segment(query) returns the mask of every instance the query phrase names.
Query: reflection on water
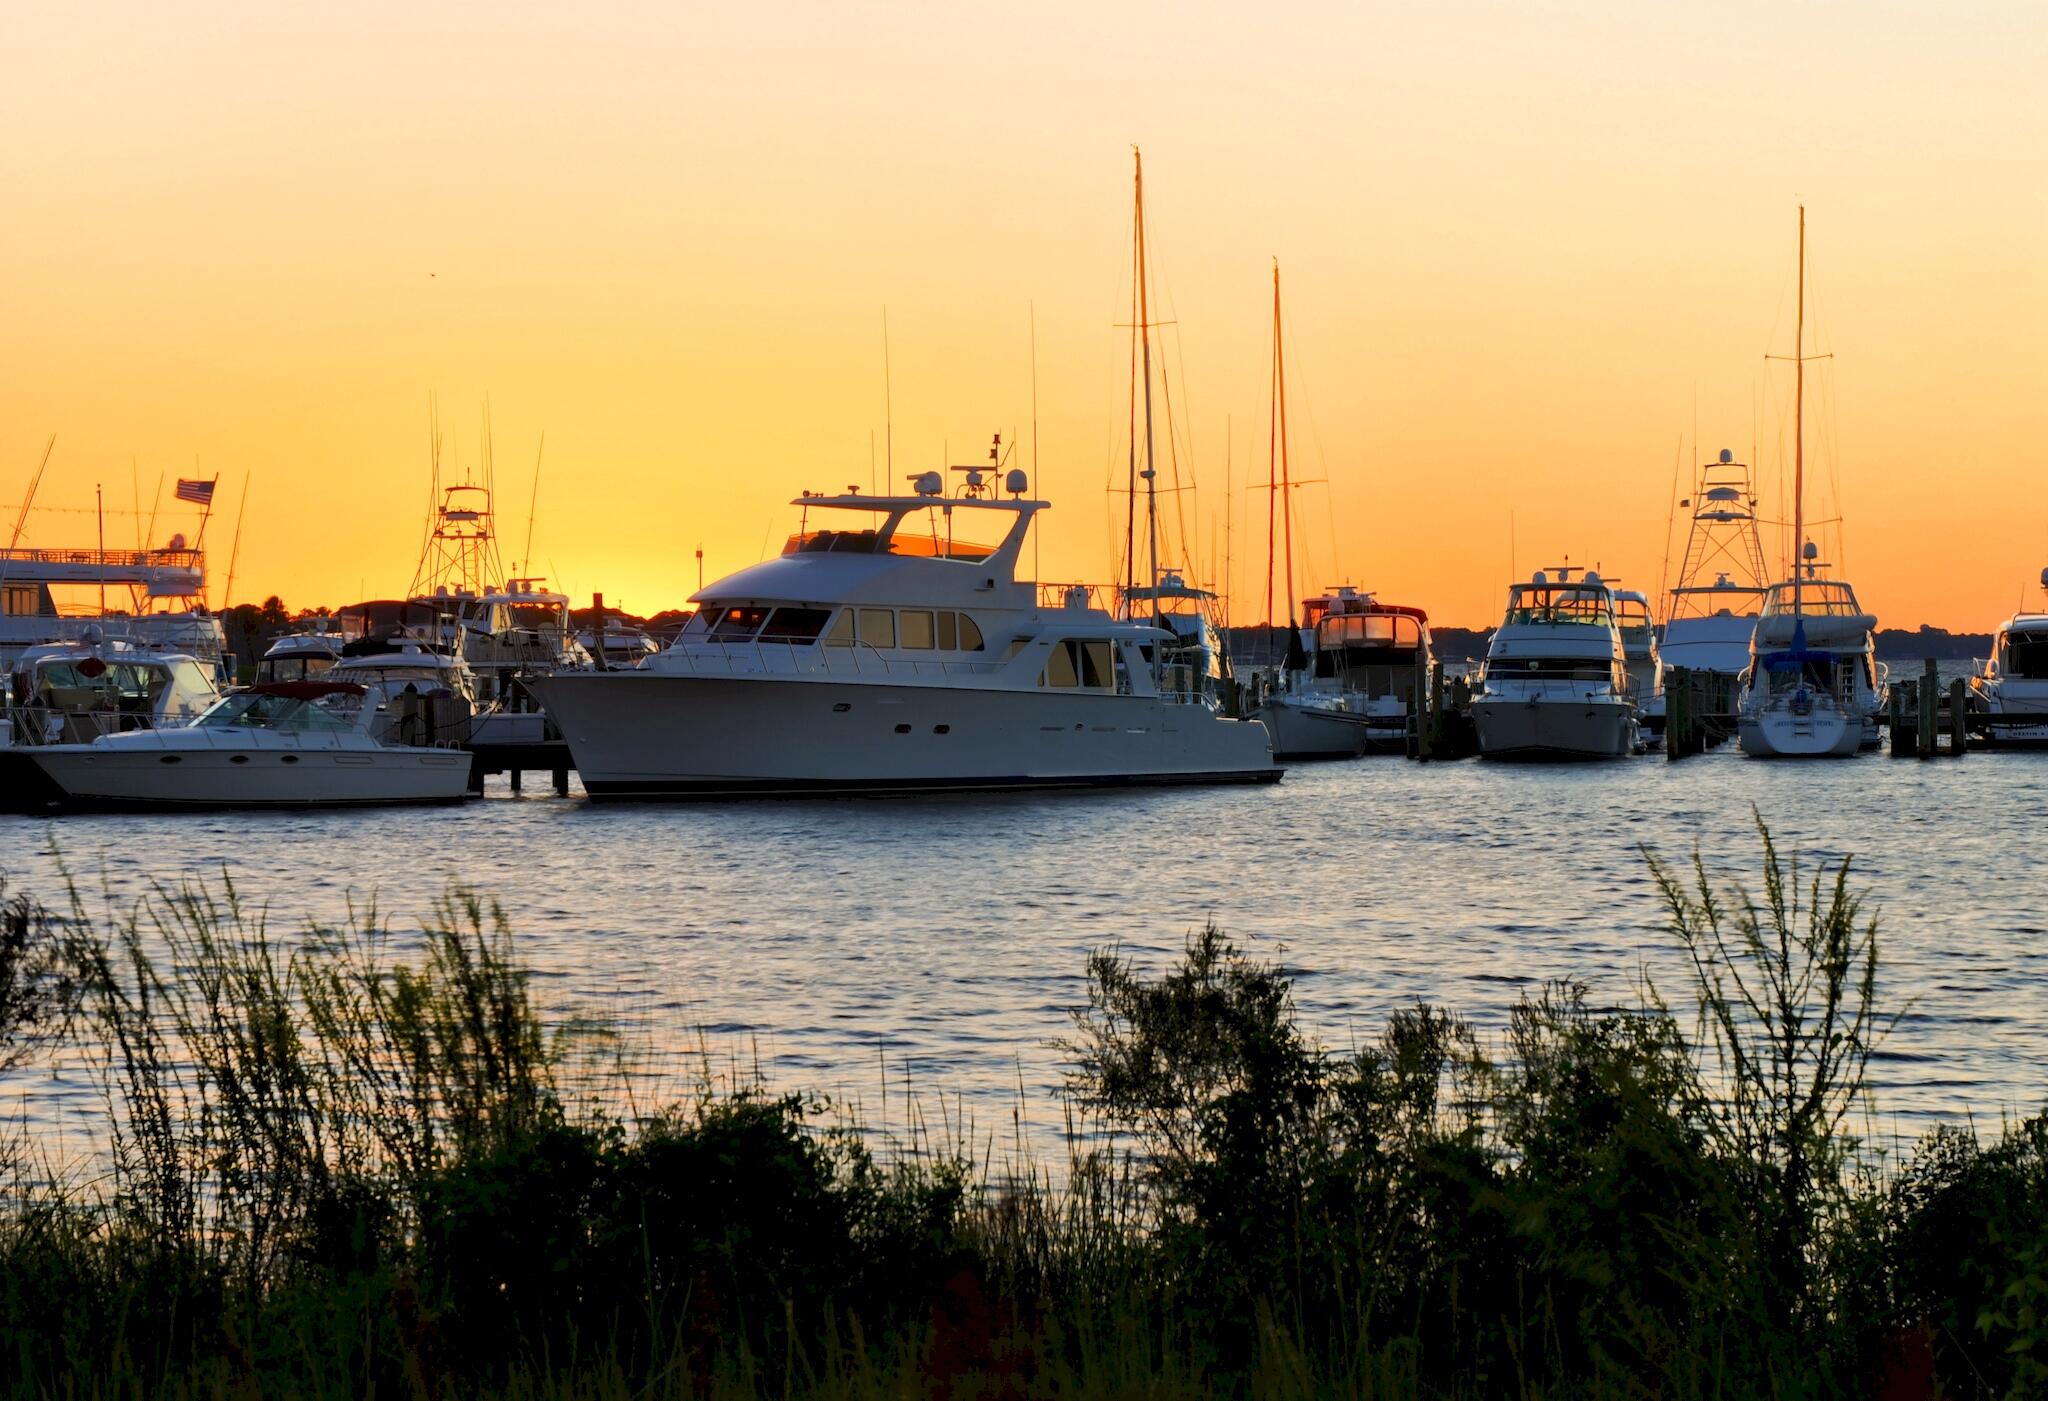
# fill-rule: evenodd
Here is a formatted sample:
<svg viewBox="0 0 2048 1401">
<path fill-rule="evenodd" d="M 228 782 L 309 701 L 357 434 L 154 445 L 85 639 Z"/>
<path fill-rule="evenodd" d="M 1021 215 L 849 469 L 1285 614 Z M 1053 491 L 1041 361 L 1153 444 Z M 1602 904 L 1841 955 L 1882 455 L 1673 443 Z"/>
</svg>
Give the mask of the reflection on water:
<svg viewBox="0 0 2048 1401">
<path fill-rule="evenodd" d="M 1304 1017 L 1339 1047 L 1375 1034 L 1393 1007 L 1439 1001 L 1496 1030 L 1519 991 L 1546 978 L 1579 977 L 1608 999 L 1629 1002 L 1643 973 L 1682 997 L 1685 978 L 1637 844 L 1683 859 L 1697 843 L 1712 865 L 1753 880 L 1758 860 L 1751 805 L 1806 858 L 1856 854 L 1856 882 L 1881 917 L 1885 994 L 1911 1003 L 1876 1070 L 1885 1120 L 1910 1133 L 1934 1119 L 2037 1109 L 2048 1086 L 2048 755 L 1978 753 L 1957 761 L 1755 762 L 1729 749 L 1673 765 L 1657 757 L 1568 769 L 1375 761 L 1296 768 L 1275 788 L 606 808 L 535 795 L 425 811 L 10 820 L 0 828 L 0 870 L 50 903 L 61 899 L 50 839 L 91 894 L 129 901 L 153 881 L 226 868 L 282 930 L 371 892 L 398 921 L 422 913 L 451 878 L 501 898 L 551 1007 L 608 1015 L 663 1053 L 697 1043 L 760 1066 L 775 1084 L 873 1095 L 880 1064 L 960 1103 L 983 1128 L 1008 1124 L 1019 1086 L 1049 1124 L 1067 1012 L 1081 999 L 1085 954 L 1112 943 L 1153 967 L 1175 955 L 1185 931 L 1209 916 L 1297 968 Z M 8 1096 L 41 1129 L 91 1108 L 85 1085 L 17 1076 Z"/>
</svg>

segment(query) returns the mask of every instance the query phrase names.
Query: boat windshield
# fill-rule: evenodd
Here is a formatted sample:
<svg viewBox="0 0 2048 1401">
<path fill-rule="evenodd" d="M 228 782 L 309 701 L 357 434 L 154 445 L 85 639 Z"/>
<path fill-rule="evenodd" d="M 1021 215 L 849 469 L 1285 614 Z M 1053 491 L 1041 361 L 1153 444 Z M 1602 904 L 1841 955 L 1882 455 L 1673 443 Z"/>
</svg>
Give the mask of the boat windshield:
<svg viewBox="0 0 2048 1401">
<path fill-rule="evenodd" d="M 1806 616 L 1849 617 L 1859 616 L 1862 611 L 1850 586 L 1846 581 L 1829 579 L 1808 579 L 1796 585 L 1799 595 L 1795 606 L 1795 585 L 1790 581 L 1772 585 L 1762 610 L 1765 616 L 1798 614 Z"/>
<path fill-rule="evenodd" d="M 2008 634 L 2003 670 L 2006 675 L 2014 678 L 2032 680 L 2048 680 L 2048 632 L 2032 631 L 2027 632 L 2013 631 Z"/>
<path fill-rule="evenodd" d="M 1505 625 L 1584 625 L 1610 627 L 1614 621 L 1612 597 L 1604 588 L 1569 585 L 1528 584 L 1512 588 Z"/>
<path fill-rule="evenodd" d="M 42 703 L 60 707 L 93 706 L 147 709 L 153 698 L 164 690 L 170 678 L 163 668 L 124 663 L 106 663 L 94 657 L 75 662 L 51 662 L 36 669 L 36 687 Z"/>
<path fill-rule="evenodd" d="M 247 691 L 225 697 L 198 719 L 196 725 L 217 728 L 256 728 L 283 731 L 347 731 L 353 729 L 364 697 L 352 689 L 338 689 L 314 696 L 289 695 L 263 691 Z"/>
</svg>

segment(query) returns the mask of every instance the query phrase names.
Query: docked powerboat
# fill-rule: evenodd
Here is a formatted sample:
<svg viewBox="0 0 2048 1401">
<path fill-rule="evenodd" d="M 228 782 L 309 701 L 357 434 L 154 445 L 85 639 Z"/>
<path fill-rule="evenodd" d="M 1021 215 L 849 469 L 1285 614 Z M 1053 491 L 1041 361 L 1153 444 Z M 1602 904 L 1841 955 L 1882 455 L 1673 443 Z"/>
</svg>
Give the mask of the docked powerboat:
<svg viewBox="0 0 2048 1401">
<path fill-rule="evenodd" d="M 323 680 L 257 684 L 221 698 L 191 725 L 103 736 L 89 743 L 43 746 L 26 752 L 47 782 L 46 802 L 54 808 L 120 808 L 315 807 L 458 801 L 468 793 L 471 759 L 464 749 L 428 742 L 400 742 L 391 736 L 407 731 L 405 712 L 419 697 L 345 682 Z"/>
<path fill-rule="evenodd" d="M 1306 642 L 1298 668 L 1282 667 L 1252 713 L 1272 731 L 1276 757 L 1346 757 L 1368 752 L 1390 752 L 1404 748 L 1419 677 L 1426 677 L 1433 657 L 1426 612 L 1418 608 L 1380 603 L 1375 597 L 1347 585 L 1304 601 L 1301 633 Z"/>
<path fill-rule="evenodd" d="M 1482 756 L 1490 758 L 1595 759 L 1627 756 L 1639 748 L 1638 714 L 1630 695 L 1626 658 L 1613 593 L 1597 574 L 1587 570 L 1573 580 L 1571 567 L 1537 572 L 1528 582 L 1511 585 L 1503 622 L 1491 638 L 1471 710 Z"/>
<path fill-rule="evenodd" d="M 36 810 L 45 804 L 48 785 L 30 755 L 47 746 L 88 744 L 102 736 L 188 725 L 220 698 L 209 669 L 198 658 L 136 647 L 126 642 L 106 640 L 91 634 L 82 642 L 26 648 L 17 658 L 8 679 L 4 707 L 0 707 L 0 811 Z"/>
<path fill-rule="evenodd" d="M 1770 586 L 1752 639 L 1752 657 L 1738 702 L 1738 738 L 1743 753 L 1758 757 L 1845 757 L 1880 744 L 1880 716 L 1885 700 L 1883 674 L 1875 658 L 1875 617 L 1863 610 L 1848 582 L 1825 576 L 1816 542 L 1806 538 L 1803 489 L 1804 279 L 1805 222 L 1803 205 L 1799 215 L 1799 296 L 1795 338 L 1795 419 L 1794 540 L 1799 548 L 1788 579 Z"/>
<path fill-rule="evenodd" d="M 1004 477 L 1005 500 L 974 470 L 956 496 L 946 496 L 939 472 L 921 473 L 908 496 L 805 495 L 793 503 L 806 517 L 779 557 L 720 580 L 694 597 L 700 609 L 673 645 L 626 671 L 557 672 L 528 682 L 569 743 L 584 788 L 594 799 L 1273 781 L 1280 776 L 1263 726 L 1222 716 L 1212 696 L 1165 685 L 1167 631 L 1095 607 L 1086 588 L 1063 589 L 1048 601 L 1016 573 L 1026 534 L 1046 501 L 1024 499 L 1025 474 L 1013 470 Z M 998 544 L 969 544 L 955 528 L 1003 527 Z M 851 522 L 812 530 L 813 511 Z"/>
<path fill-rule="evenodd" d="M 1614 590 L 1618 625 L 1623 642 L 1630 697 L 1637 709 L 1639 726 L 1647 735 L 1662 735 L 1665 717 L 1664 669 L 1648 598 L 1642 593 L 1631 590 Z"/>
<path fill-rule="evenodd" d="M 1676 584 L 1669 590 L 1659 650 L 1663 666 L 1736 678 L 1748 668 L 1754 630 L 1769 583 L 1756 512 L 1757 501 L 1749 464 L 1735 462 L 1732 451 L 1722 448 L 1715 460 L 1702 466 L 1695 493 L 1679 504 L 1692 513 L 1688 536 Z"/>
<path fill-rule="evenodd" d="M 2007 743 L 2048 744 L 2048 613 L 2020 611 L 1999 624 L 1986 665 L 1970 682 L 1979 721 L 1993 738 Z M 2048 591 L 2048 569 L 2040 576 L 2044 589 Z"/>
</svg>

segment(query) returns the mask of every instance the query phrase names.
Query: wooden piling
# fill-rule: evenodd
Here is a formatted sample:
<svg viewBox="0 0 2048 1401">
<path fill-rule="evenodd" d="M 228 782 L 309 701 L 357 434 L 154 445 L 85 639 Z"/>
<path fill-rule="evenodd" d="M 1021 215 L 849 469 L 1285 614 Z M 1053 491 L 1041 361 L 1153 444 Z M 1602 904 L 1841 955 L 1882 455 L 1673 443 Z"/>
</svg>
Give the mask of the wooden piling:
<svg viewBox="0 0 2048 1401">
<path fill-rule="evenodd" d="M 552 770 L 552 778 L 554 791 L 557 796 L 564 797 L 568 796 L 569 790 L 568 780 L 569 772 L 568 768 L 558 767 Z"/>
<path fill-rule="evenodd" d="M 1959 757 L 1966 753 L 1968 744 L 1967 735 L 1967 684 L 1961 677 L 1951 681 L 1949 688 L 1949 714 L 1950 756 Z"/>
</svg>

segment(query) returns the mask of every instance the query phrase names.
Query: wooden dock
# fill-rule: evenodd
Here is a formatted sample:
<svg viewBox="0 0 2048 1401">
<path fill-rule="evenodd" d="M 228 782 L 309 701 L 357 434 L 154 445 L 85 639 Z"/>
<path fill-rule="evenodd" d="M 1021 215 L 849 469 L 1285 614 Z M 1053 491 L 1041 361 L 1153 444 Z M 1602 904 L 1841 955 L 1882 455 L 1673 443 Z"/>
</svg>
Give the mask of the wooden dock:
<svg viewBox="0 0 2048 1401">
<path fill-rule="evenodd" d="M 482 794 L 487 777 L 501 773 L 508 775 L 511 789 L 515 794 L 522 791 L 524 772 L 544 772 L 550 775 L 555 794 L 566 797 L 569 791 L 569 775 L 575 767 L 566 740 L 554 738 L 526 743 L 471 744 L 472 766 L 469 785 L 472 793 Z"/>
</svg>

